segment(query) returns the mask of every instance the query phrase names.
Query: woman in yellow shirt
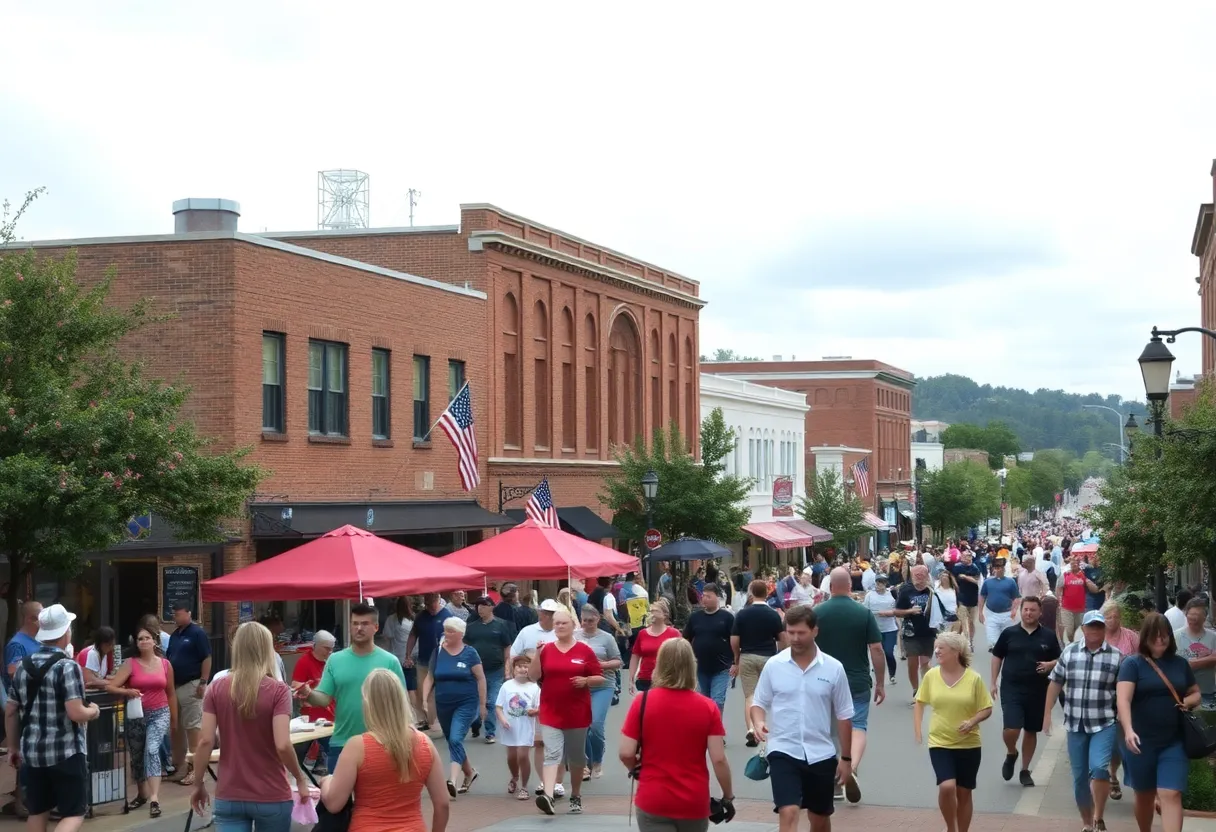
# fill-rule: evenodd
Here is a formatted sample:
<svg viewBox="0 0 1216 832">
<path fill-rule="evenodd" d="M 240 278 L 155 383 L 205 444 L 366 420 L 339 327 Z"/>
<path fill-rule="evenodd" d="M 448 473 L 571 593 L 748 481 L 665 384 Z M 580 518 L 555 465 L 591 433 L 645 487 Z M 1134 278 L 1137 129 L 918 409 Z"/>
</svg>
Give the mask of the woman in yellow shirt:
<svg viewBox="0 0 1216 832">
<path fill-rule="evenodd" d="M 921 745 L 923 716 L 926 705 L 932 709 L 929 736 L 929 753 L 939 789 L 938 804 L 946 824 L 946 832 L 967 832 L 973 816 L 973 793 L 981 760 L 981 737 L 977 726 L 991 715 L 993 703 L 981 677 L 971 667 L 971 648 L 965 635 L 946 631 L 936 638 L 934 654 L 939 664 L 927 671 L 916 694 L 914 710 L 914 726 L 916 742 Z"/>
</svg>

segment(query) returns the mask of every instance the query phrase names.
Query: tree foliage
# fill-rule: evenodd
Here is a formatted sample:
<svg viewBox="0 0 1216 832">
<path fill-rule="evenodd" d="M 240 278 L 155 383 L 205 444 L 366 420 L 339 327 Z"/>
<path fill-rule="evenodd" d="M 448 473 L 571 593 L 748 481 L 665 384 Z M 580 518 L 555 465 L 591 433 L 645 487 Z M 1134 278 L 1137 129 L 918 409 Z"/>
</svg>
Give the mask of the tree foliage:
<svg viewBox="0 0 1216 832">
<path fill-rule="evenodd" d="M 983 426 L 966 423 L 952 424 L 942 432 L 940 439 L 945 448 L 962 448 L 988 451 L 989 465 L 994 470 L 1003 467 L 1006 456 L 1016 455 L 1020 450 L 1018 438 L 1004 422 L 994 420 Z"/>
<path fill-rule="evenodd" d="M 986 523 L 988 519 L 996 516 L 1000 505 L 1000 487 L 998 479 L 988 467 L 970 459 L 946 464 L 941 470 L 927 472 L 921 479 L 919 487 L 923 523 L 933 529 L 938 537 L 964 532 L 971 527 Z"/>
<path fill-rule="evenodd" d="M 605 478 L 599 500 L 613 511 L 615 526 L 632 540 L 643 540 L 648 518 L 640 480 L 651 469 L 659 476 L 659 489 L 654 508 L 654 527 L 662 533 L 665 540 L 688 537 L 724 542 L 740 539 L 742 526 L 748 522 L 750 511 L 744 503 L 753 480 L 726 474 L 725 461 L 735 448 L 735 433 L 727 426 L 721 408 L 715 408 L 701 423 L 700 464 L 694 459 L 678 426 L 673 422 L 664 430 L 655 431 L 649 448 L 639 439 L 631 446 L 619 446 L 613 450 L 619 469 Z M 673 569 L 677 613 L 686 613 L 686 569 Z"/>
<path fill-rule="evenodd" d="M 1104 453 L 1104 443 L 1117 442 L 1120 434 L 1115 415 L 1105 411 L 1085 409 L 1084 404 L 1106 405 L 1123 413 L 1134 412 L 1142 425 L 1145 421 L 1146 407 L 1142 402 L 1122 400 L 1119 396 L 1094 394 L 1077 395 L 1058 390 L 1041 389 L 1031 392 L 1021 389 L 978 384 L 965 376 L 948 374 L 917 380 L 912 402 L 913 418 L 942 420 L 949 423 L 969 423 L 984 426 L 997 419 L 1008 426 L 1016 436 L 1022 450 L 1062 448 L 1081 456 L 1092 449 Z"/>
<path fill-rule="evenodd" d="M 731 349 L 719 348 L 715 350 L 712 358 L 708 358 L 704 355 L 699 356 L 701 361 L 716 361 L 720 362 L 741 361 L 757 361 L 762 360 L 754 356 L 746 356 Z"/>
<path fill-rule="evenodd" d="M 180 413 L 190 391 L 145 377 L 141 364 L 124 362 L 117 349 L 120 340 L 148 321 L 146 302 L 122 310 L 106 304 L 113 272 L 91 288 L 77 283 L 75 253 L 60 258 L 42 257 L 14 246 L 16 223 L 35 196 L 34 192 L 14 214 L 6 204 L 0 227 L 0 460 L 0 549 L 10 561 L 9 632 L 13 631 L 20 589 L 31 570 L 46 569 L 66 578 L 79 572 L 89 552 L 103 551 L 124 538 L 130 518 L 153 512 L 167 521 L 184 540 L 223 541 L 222 522 L 240 515 L 263 472 L 241 462 L 246 452 L 210 453 L 207 442 Z"/>
<path fill-rule="evenodd" d="M 806 496 L 800 499 L 797 509 L 798 513 L 809 522 L 833 534 L 831 545 L 843 548 L 864 535 L 874 532 L 873 528 L 864 522 L 865 507 L 861 500 L 853 493 L 846 491 L 838 471 L 833 468 L 824 468 L 815 472 Z"/>
</svg>

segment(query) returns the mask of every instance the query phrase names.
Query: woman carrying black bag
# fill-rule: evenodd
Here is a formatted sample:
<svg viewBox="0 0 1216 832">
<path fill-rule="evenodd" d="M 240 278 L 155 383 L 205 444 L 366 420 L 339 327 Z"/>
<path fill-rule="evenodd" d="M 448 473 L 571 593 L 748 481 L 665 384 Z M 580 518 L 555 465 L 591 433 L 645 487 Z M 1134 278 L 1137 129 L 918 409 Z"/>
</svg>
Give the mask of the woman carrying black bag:
<svg viewBox="0 0 1216 832">
<path fill-rule="evenodd" d="M 1134 813 L 1140 832 L 1149 832 L 1154 814 L 1154 803 L 1159 801 L 1163 832 L 1179 832 L 1182 828 L 1182 794 L 1188 782 L 1189 762 L 1185 746 L 1183 721 L 1201 702 L 1201 693 L 1189 663 L 1177 654 L 1173 629 L 1165 617 L 1157 613 L 1145 615 L 1140 632 L 1138 654 L 1127 657 L 1120 667 L 1117 686 L 1118 718 L 1124 734 L 1123 762 L 1127 772 L 1127 779 L 1135 793 Z"/>
<path fill-rule="evenodd" d="M 696 661 L 690 643 L 683 638 L 665 641 L 659 649 L 651 688 L 634 698 L 624 724 L 618 757 L 637 782 L 635 801 L 640 832 L 705 832 L 711 819 L 716 823 L 735 817 L 731 773 L 725 752 L 725 730 L 716 705 L 697 691 Z M 715 801 L 709 797 L 709 772 L 705 762 L 707 752 L 723 796 Z"/>
</svg>

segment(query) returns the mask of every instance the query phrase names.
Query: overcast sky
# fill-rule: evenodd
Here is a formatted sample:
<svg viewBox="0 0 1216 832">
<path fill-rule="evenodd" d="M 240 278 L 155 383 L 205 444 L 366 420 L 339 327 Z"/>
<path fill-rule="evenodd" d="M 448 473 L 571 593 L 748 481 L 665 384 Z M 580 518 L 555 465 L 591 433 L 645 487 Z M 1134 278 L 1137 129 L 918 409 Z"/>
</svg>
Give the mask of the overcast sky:
<svg viewBox="0 0 1216 832">
<path fill-rule="evenodd" d="M 417 224 L 456 223 L 459 203 L 485 201 L 698 279 L 709 304 L 702 313 L 701 352 L 726 347 L 765 357 L 842 355 L 883 360 L 924 376 L 956 371 L 987 383 L 1143 396 L 1136 360 L 1151 328 L 1199 324 L 1198 263 L 1188 250 L 1199 203 L 1213 199 L 1209 170 L 1216 153 L 1216 98 L 1211 83 L 1212 4 L 1028 3 L 798 3 L 751 6 L 695 3 L 332 3 L 216 0 L 202 5 L 110 1 L 8 4 L 0 66 L 0 195 L 13 199 L 36 185 L 50 190 L 20 229 L 25 239 L 170 232 L 172 200 L 188 196 L 236 199 L 243 231 L 314 229 L 317 170 L 344 167 L 370 172 L 372 225 L 406 225 L 408 187 L 422 190 Z M 1199 371 L 1199 335 L 1176 344 L 1177 370 Z"/>
</svg>

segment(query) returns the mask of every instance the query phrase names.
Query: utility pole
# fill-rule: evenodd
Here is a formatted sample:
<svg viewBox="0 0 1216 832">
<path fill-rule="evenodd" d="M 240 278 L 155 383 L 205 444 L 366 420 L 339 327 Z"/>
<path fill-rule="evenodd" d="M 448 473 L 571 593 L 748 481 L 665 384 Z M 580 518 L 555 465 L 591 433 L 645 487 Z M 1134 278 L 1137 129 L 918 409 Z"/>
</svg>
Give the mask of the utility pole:
<svg viewBox="0 0 1216 832">
<path fill-rule="evenodd" d="M 410 188 L 407 193 L 409 205 L 409 223 L 410 227 L 414 227 L 414 214 L 415 208 L 419 200 L 422 195 L 420 191 L 414 188 Z"/>
</svg>

